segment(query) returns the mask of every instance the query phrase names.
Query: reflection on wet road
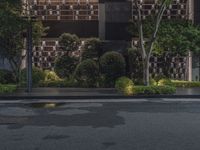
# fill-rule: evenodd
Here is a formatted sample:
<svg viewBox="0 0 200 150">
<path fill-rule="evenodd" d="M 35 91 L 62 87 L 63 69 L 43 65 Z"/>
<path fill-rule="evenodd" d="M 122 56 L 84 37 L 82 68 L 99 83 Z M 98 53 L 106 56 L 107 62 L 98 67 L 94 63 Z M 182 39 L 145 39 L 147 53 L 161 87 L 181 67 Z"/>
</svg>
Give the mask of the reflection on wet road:
<svg viewBox="0 0 200 150">
<path fill-rule="evenodd" d="M 18 104 L 0 104 L 0 150 L 108 150 L 188 150 L 199 150 L 200 146 L 200 103 L 196 102 L 162 102 L 138 102 L 130 103 L 62 103 Z"/>
</svg>

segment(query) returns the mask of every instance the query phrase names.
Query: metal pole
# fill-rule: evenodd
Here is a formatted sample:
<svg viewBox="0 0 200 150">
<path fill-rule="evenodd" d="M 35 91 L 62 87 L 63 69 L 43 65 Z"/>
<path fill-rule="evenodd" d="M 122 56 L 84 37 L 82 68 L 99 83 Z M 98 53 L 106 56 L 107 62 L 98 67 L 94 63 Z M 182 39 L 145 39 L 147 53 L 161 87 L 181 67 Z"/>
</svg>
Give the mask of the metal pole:
<svg viewBox="0 0 200 150">
<path fill-rule="evenodd" d="M 27 36 L 27 91 L 29 94 L 32 90 L 32 23 L 31 20 L 28 27 Z"/>
</svg>

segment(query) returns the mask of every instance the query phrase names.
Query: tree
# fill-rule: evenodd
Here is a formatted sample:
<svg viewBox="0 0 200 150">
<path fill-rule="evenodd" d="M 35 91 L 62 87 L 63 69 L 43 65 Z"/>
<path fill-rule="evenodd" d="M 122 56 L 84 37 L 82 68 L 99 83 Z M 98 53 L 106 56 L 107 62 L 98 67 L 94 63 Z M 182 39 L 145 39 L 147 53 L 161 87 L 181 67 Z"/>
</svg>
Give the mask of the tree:
<svg viewBox="0 0 200 150">
<path fill-rule="evenodd" d="M 2 0 L 0 3 L 0 51 L 0 55 L 1 59 L 7 59 L 9 63 L 13 72 L 14 72 L 17 81 L 19 78 L 19 76 L 22 59 L 22 51 L 24 48 L 24 41 L 25 37 L 24 36 L 26 32 L 27 26 L 29 24 L 28 20 L 26 20 L 21 16 L 22 10 L 21 0 Z M 35 22 L 33 25 L 33 39 L 34 43 L 35 43 L 40 40 L 41 37 L 46 29 L 43 26 L 40 22 Z"/>
<path fill-rule="evenodd" d="M 151 36 L 147 36 L 144 34 L 143 25 L 144 22 L 142 18 L 142 0 L 139 1 L 135 0 L 134 3 L 135 8 L 137 12 L 137 23 L 138 33 L 139 45 L 139 49 L 141 53 L 143 65 L 143 77 L 144 83 L 145 85 L 149 85 L 150 76 L 149 74 L 149 70 L 150 58 L 152 54 L 153 48 L 156 41 L 157 36 L 159 28 L 163 15 L 164 12 L 172 0 L 160 0 L 156 2 L 158 4 L 156 4 L 159 8 L 158 12 L 155 15 L 155 17 L 152 16 L 153 21 L 152 22 L 153 24 L 152 29 L 153 27 L 153 32 L 149 35 Z"/>
<path fill-rule="evenodd" d="M 1 21 L 0 28 L 0 55 L 2 59 L 7 59 L 11 67 L 17 78 L 19 72 L 19 68 L 21 63 L 20 58 L 21 58 L 21 54 L 23 47 L 23 41 L 22 32 L 25 30 L 26 26 L 26 21 L 23 20 L 20 16 L 21 10 L 18 8 L 21 6 L 15 5 L 13 4 L 15 3 L 9 3 L 9 1 L 2 1 L 0 7 L 0 23 Z"/>
<path fill-rule="evenodd" d="M 80 45 L 80 39 L 75 34 L 63 33 L 59 38 L 59 43 L 61 47 L 61 48 L 64 52 L 65 50 L 68 56 L 69 55 L 71 51 L 72 52 L 78 50 L 78 49 Z"/>
<path fill-rule="evenodd" d="M 191 23 L 190 21 L 184 20 L 170 20 L 166 21 L 163 21 L 160 26 L 159 32 L 158 33 L 158 37 L 156 41 L 156 45 L 154 48 L 156 53 L 165 53 L 175 55 L 181 55 L 183 56 L 188 55 L 188 51 L 191 51 L 195 53 L 199 53 L 200 51 L 200 27 Z"/>
</svg>

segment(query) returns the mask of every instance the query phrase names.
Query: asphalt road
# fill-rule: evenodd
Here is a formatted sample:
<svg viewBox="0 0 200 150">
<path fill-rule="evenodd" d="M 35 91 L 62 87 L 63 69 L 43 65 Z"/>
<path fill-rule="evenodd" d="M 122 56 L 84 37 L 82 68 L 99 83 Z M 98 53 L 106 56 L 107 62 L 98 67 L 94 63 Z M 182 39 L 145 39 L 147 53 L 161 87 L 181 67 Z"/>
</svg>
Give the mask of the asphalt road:
<svg viewBox="0 0 200 150">
<path fill-rule="evenodd" d="M 200 102 L 158 102 L 139 102 L 87 103 L 61 103 L 56 105 L 54 104 L 0 104 L 0 150 L 200 150 Z"/>
</svg>

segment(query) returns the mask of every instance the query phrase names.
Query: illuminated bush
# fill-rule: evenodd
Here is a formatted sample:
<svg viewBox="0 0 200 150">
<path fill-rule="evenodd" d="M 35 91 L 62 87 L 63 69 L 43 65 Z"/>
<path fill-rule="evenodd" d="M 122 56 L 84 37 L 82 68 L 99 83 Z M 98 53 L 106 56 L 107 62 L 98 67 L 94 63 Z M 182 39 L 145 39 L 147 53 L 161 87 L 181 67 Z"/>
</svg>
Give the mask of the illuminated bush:
<svg viewBox="0 0 200 150">
<path fill-rule="evenodd" d="M 134 93 L 134 84 L 132 80 L 126 77 L 121 77 L 118 79 L 117 80 L 115 84 L 115 88 L 120 92 L 121 92 L 125 95 L 130 96 L 128 95 L 133 95 Z"/>
<path fill-rule="evenodd" d="M 58 76 L 54 71 L 46 70 L 45 71 L 45 81 L 56 81 L 61 80 Z"/>
<path fill-rule="evenodd" d="M 158 81 L 158 86 L 173 86 L 173 84 L 171 80 L 169 79 L 162 79 Z"/>
</svg>

